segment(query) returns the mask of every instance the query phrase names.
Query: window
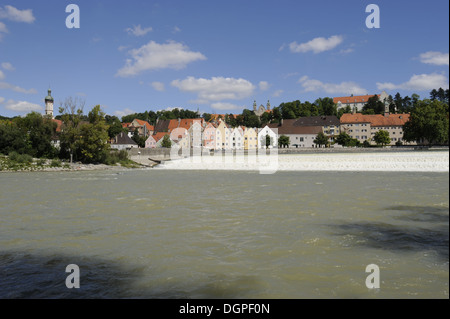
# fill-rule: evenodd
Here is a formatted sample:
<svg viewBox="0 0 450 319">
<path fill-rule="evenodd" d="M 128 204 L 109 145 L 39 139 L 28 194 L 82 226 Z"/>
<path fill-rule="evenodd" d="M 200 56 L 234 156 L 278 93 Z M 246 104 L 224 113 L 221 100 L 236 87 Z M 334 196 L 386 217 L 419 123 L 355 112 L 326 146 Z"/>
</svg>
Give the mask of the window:
<svg viewBox="0 0 450 319">
<path fill-rule="evenodd" d="M 300 142 L 304 142 L 304 138 L 302 137 L 300 137 Z"/>
</svg>

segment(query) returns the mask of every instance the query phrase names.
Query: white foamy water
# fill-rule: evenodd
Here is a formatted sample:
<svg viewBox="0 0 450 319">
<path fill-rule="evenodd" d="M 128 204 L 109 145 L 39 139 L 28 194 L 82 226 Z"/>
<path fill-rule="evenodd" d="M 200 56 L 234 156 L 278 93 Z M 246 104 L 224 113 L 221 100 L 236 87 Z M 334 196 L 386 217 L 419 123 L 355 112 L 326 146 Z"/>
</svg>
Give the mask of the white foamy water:
<svg viewBox="0 0 450 319">
<path fill-rule="evenodd" d="M 263 170 L 267 168 L 271 168 L 272 172 L 279 171 L 386 171 L 409 172 L 449 172 L 449 152 L 445 151 L 423 152 L 417 151 L 415 152 L 391 152 L 369 153 L 335 153 L 313 154 L 280 155 L 262 156 L 223 156 L 219 153 L 214 156 L 191 157 L 179 160 L 165 162 L 159 169 L 194 170 Z"/>
</svg>

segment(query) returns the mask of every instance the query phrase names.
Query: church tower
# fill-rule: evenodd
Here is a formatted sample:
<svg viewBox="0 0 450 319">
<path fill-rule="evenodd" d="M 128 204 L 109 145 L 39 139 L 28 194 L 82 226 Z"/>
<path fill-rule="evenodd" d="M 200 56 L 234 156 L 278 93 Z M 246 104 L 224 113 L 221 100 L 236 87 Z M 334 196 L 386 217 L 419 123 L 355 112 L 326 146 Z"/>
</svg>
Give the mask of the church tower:
<svg viewBox="0 0 450 319">
<path fill-rule="evenodd" d="M 48 96 L 45 99 L 45 115 L 51 117 L 52 119 L 54 118 L 53 115 L 54 99 L 53 98 L 51 95 L 51 91 L 49 88 L 48 92 Z"/>
</svg>

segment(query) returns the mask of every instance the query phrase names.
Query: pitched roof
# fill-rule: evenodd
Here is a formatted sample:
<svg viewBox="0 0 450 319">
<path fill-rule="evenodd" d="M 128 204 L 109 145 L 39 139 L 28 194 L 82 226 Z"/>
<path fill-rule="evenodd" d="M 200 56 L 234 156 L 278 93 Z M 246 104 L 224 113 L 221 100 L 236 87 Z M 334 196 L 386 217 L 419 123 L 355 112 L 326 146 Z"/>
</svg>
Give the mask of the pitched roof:
<svg viewBox="0 0 450 319">
<path fill-rule="evenodd" d="M 150 125 L 147 121 L 140 120 L 138 119 L 133 120 L 135 121 L 141 126 L 146 126 L 147 130 L 150 131 L 154 131 L 154 126 Z"/>
<path fill-rule="evenodd" d="M 341 125 L 339 119 L 335 116 L 315 116 L 311 117 L 304 117 L 297 120 L 293 125 L 296 126 L 324 126 L 333 125 L 337 126 Z"/>
<path fill-rule="evenodd" d="M 358 113 L 354 114 L 350 114 L 346 113 L 347 114 L 343 114 L 340 120 L 341 124 L 364 123 L 370 123 L 372 127 L 393 126 L 402 126 L 409 121 L 410 115 L 408 114 L 390 114 L 386 116 L 380 114 L 374 115 L 365 115 Z"/>
<path fill-rule="evenodd" d="M 158 120 L 155 127 L 155 132 L 168 132 L 168 128 L 170 123 L 170 120 Z"/>
<path fill-rule="evenodd" d="M 307 134 L 316 135 L 321 132 L 322 132 L 322 126 L 320 125 L 310 125 L 302 126 L 296 125 L 294 124 L 298 121 L 296 119 L 293 119 L 289 120 L 283 120 L 283 124 L 269 124 L 268 127 L 272 129 L 276 129 L 278 130 L 278 134 L 282 135 L 287 134 L 285 135 L 296 134 Z"/>
<path fill-rule="evenodd" d="M 337 97 L 333 98 L 333 102 L 337 105 L 340 101 L 342 104 L 353 103 L 366 103 L 369 99 L 370 98 L 376 96 L 374 95 L 363 95 L 359 96 L 353 96 L 341 97 Z M 380 95 L 376 95 L 379 97 L 380 97 Z"/>
<path fill-rule="evenodd" d="M 157 142 L 162 139 L 165 135 L 169 135 L 168 133 L 164 132 L 159 132 L 155 134 L 150 137 L 153 137 L 156 142 Z"/>
<path fill-rule="evenodd" d="M 114 138 L 112 144 L 119 145 L 137 145 L 137 143 L 130 138 L 127 133 L 121 132 Z"/>
</svg>

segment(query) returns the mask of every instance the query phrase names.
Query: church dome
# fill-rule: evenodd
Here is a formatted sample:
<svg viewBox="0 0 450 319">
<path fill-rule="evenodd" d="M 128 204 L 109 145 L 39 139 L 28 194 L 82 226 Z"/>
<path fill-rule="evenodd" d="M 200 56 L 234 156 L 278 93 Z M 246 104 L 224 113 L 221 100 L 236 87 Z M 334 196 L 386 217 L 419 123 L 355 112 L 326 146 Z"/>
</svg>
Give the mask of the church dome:
<svg viewBox="0 0 450 319">
<path fill-rule="evenodd" d="M 46 103 L 47 101 L 49 102 L 53 102 L 54 100 L 52 96 L 51 95 L 51 91 L 49 88 L 48 93 L 48 95 L 45 99 Z"/>
</svg>

